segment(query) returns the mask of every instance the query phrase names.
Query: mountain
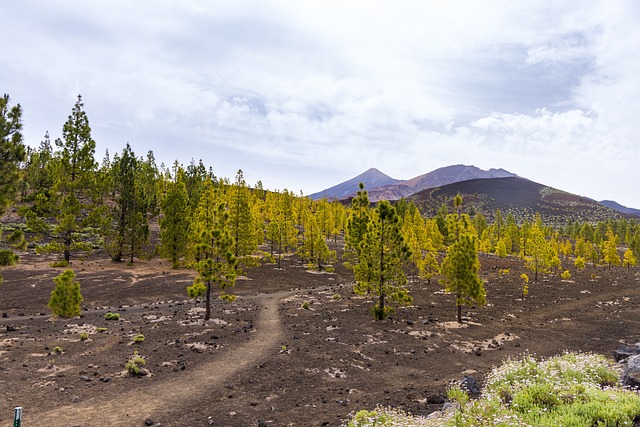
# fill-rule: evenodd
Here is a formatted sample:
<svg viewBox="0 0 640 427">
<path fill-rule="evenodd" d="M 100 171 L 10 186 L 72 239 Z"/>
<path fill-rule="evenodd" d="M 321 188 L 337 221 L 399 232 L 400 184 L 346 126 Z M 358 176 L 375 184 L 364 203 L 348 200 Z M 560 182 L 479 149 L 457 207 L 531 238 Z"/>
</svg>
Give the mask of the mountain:
<svg viewBox="0 0 640 427">
<path fill-rule="evenodd" d="M 373 202 L 385 199 L 388 200 L 397 200 L 403 197 L 407 197 L 423 190 L 464 181 L 475 179 L 483 179 L 513 177 L 518 176 L 503 169 L 490 169 L 486 171 L 474 166 L 460 165 L 461 164 L 439 168 L 433 171 L 396 184 L 376 188 L 369 191 L 369 198 Z"/>
<path fill-rule="evenodd" d="M 471 213 L 480 211 L 491 220 L 496 209 L 500 209 L 504 218 L 510 212 L 518 223 L 526 219 L 531 220 L 536 213 L 540 213 L 545 222 L 563 225 L 569 220 L 576 221 L 597 221 L 612 218 L 620 218 L 624 215 L 609 207 L 603 205 L 589 198 L 569 193 L 519 177 L 505 177 L 468 180 L 421 191 L 406 199 L 415 203 L 423 214 L 431 216 L 436 214 L 443 204 L 449 205 L 449 210 L 453 211 L 452 200 L 459 192 L 463 198 L 463 211 Z"/>
<path fill-rule="evenodd" d="M 453 165 L 440 168 L 428 173 L 418 176 L 406 181 L 394 179 L 373 168 L 356 177 L 335 186 L 309 196 L 313 199 L 319 199 L 323 197 L 330 199 L 344 199 L 355 196 L 360 182 L 364 183 L 369 195 L 369 199 L 373 202 L 381 200 L 400 200 L 425 189 L 473 179 L 483 179 L 507 177 L 516 177 L 518 176 L 503 169 L 491 169 L 486 171 L 474 166 L 460 165 Z"/>
<path fill-rule="evenodd" d="M 312 194 L 308 197 L 315 200 L 325 197 L 331 200 L 338 200 L 347 198 L 355 195 L 359 187 L 359 183 L 363 182 L 367 190 L 382 186 L 392 185 L 401 181 L 390 177 L 374 168 L 371 168 L 363 173 L 349 180 L 317 193 Z"/>
<path fill-rule="evenodd" d="M 603 205 L 611 208 L 623 213 L 636 216 L 640 216 L 640 209 L 629 208 L 618 203 L 614 201 L 606 200 L 598 202 Z"/>
</svg>

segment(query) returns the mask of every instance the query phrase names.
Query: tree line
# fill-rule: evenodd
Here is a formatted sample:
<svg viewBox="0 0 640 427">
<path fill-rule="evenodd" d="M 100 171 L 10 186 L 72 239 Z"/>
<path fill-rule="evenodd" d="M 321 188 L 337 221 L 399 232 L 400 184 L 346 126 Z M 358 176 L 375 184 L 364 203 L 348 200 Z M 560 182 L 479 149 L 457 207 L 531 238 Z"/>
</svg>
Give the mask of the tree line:
<svg viewBox="0 0 640 427">
<path fill-rule="evenodd" d="M 13 203 L 24 221 L 0 236 L 0 265 L 13 265 L 18 259 L 15 250 L 24 250 L 29 243 L 38 252 L 60 254 L 56 266 L 68 266 L 74 259 L 102 250 L 115 262 L 135 263 L 138 259 L 159 256 L 170 261 L 174 268 L 193 268 L 196 277 L 187 291 L 191 297 L 205 296 L 207 319 L 210 315 L 210 298 L 214 287 L 226 301 L 234 298 L 229 291 L 239 273 L 262 262 L 272 262 L 278 268 L 291 259 L 318 270 L 332 270 L 338 261 L 336 249 L 345 243 L 341 262 L 355 274 L 355 292 L 375 298 L 372 314 L 382 320 L 393 310 L 393 305 L 412 303 L 407 278 L 429 284 L 435 279 L 456 297 L 457 317 L 460 322 L 462 305 L 485 303 L 484 282 L 480 279 L 478 253 L 520 257 L 533 275 L 553 273 L 572 263 L 577 273 L 585 264 L 634 267 L 640 247 L 640 227 L 637 222 L 624 220 L 595 223 L 568 223 L 559 229 L 544 224 L 538 214 L 533 221 L 517 224 L 510 212 L 505 219 L 498 209 L 490 225 L 482 212 L 464 213 L 463 198 L 458 195 L 432 218 L 424 217 L 413 203 L 405 201 L 370 203 L 363 184 L 349 206 L 324 199 L 315 201 L 289 191 L 266 191 L 260 182 L 250 187 L 240 169 L 233 181 L 218 176 L 201 161 L 188 164 L 157 165 L 152 151 L 138 157 L 129 144 L 111 157 L 107 151 L 101 162 L 96 161 L 95 145 L 81 95 L 77 99 L 59 137 L 52 142 L 47 132 L 37 148 L 26 147 L 22 138 L 22 110 L 19 104 L 11 107 L 8 95 L 0 99 L 0 215 Z M 158 238 L 150 239 L 154 225 L 158 224 Z"/>
</svg>

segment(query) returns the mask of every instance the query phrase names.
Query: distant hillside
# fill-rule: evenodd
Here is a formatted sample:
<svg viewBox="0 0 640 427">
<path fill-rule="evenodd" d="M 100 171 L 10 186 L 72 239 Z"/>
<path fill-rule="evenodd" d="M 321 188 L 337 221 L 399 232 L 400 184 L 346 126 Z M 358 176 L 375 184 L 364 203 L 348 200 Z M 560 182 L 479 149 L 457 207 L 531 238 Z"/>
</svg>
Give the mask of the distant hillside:
<svg viewBox="0 0 640 427">
<path fill-rule="evenodd" d="M 374 168 L 371 168 L 363 173 L 349 180 L 317 193 L 312 194 L 308 197 L 315 200 L 320 199 L 324 197 L 331 200 L 338 200 L 347 198 L 355 195 L 358 189 L 359 183 L 364 183 L 366 189 L 369 190 L 381 186 L 391 185 L 402 181 L 390 177 Z"/>
<path fill-rule="evenodd" d="M 440 168 L 433 171 L 396 184 L 383 186 L 373 189 L 369 191 L 369 197 L 371 201 L 388 200 L 397 200 L 403 197 L 408 197 L 423 190 L 436 187 L 474 179 L 483 179 L 513 177 L 518 176 L 503 169 L 490 169 L 486 171 L 474 166 L 462 165 L 453 165 Z"/>
<path fill-rule="evenodd" d="M 559 190 L 525 179 L 517 177 L 475 179 L 424 190 L 411 196 L 406 200 L 411 200 L 418 206 L 422 213 L 430 216 L 435 215 L 444 202 L 452 211 L 452 200 L 459 192 L 463 197 L 463 210 L 472 213 L 480 211 L 491 221 L 496 209 L 500 209 L 504 217 L 511 212 L 517 222 L 532 218 L 538 211 L 546 222 L 558 224 L 565 224 L 569 219 L 573 221 L 596 221 L 612 218 L 622 218 L 622 214 L 591 199 Z"/>
<path fill-rule="evenodd" d="M 345 199 L 355 196 L 360 182 L 364 183 L 372 202 L 383 200 L 400 200 L 425 189 L 473 179 L 483 179 L 509 177 L 516 177 L 518 176 L 502 169 L 491 169 L 486 171 L 474 166 L 460 165 L 453 165 L 437 169 L 431 172 L 418 176 L 406 181 L 394 179 L 373 168 L 358 176 L 335 186 L 309 196 L 313 199 L 319 199 L 323 197 L 330 199 Z"/>
<path fill-rule="evenodd" d="M 640 209 L 629 208 L 618 203 L 614 201 L 606 200 L 598 202 L 603 205 L 611 208 L 623 213 L 635 216 L 640 216 Z"/>
</svg>

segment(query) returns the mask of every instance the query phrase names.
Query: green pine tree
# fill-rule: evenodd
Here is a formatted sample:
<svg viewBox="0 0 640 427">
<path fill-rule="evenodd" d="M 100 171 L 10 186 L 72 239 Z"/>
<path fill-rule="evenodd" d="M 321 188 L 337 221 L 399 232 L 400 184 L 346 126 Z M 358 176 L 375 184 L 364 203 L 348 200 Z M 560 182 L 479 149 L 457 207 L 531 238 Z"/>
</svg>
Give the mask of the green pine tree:
<svg viewBox="0 0 640 427">
<path fill-rule="evenodd" d="M 188 245 L 189 231 L 191 216 L 188 196 L 184 182 L 180 181 L 168 184 L 166 193 L 162 199 L 161 203 L 161 207 L 163 215 L 159 222 L 161 244 L 159 250 L 162 257 L 166 259 L 171 260 L 173 268 L 178 268 L 181 258 L 186 256 Z"/>
<path fill-rule="evenodd" d="M 480 266 L 476 250 L 476 235 L 466 234 L 460 234 L 458 240 L 448 247 L 446 256 L 443 261 L 441 271 L 442 277 L 441 281 L 445 290 L 456 295 L 457 319 L 458 323 L 462 323 L 462 306 L 475 304 L 483 306 L 486 302 L 486 295 L 483 282 L 478 275 Z"/>
<path fill-rule="evenodd" d="M 128 257 L 130 264 L 134 262 L 134 257 L 142 255 L 143 245 L 147 243 L 149 236 L 148 213 L 150 206 L 140 175 L 142 161 L 135 156 L 128 143 L 120 156 L 116 155 L 111 164 L 114 203 L 112 209 L 112 227 L 105 239 L 107 251 L 113 260 L 119 262 L 123 261 L 123 257 Z"/>
<path fill-rule="evenodd" d="M 413 300 L 406 288 L 407 280 L 403 269 L 411 254 L 410 250 L 401 233 L 401 221 L 394 208 L 388 201 L 381 201 L 374 210 L 359 250 L 359 258 L 354 270 L 356 282 L 354 292 L 361 294 L 371 294 L 378 297 L 378 302 L 372 309 L 375 320 L 383 320 L 394 309 L 388 306 L 388 300 L 398 304 L 409 304 Z"/>
<path fill-rule="evenodd" d="M 371 212 L 369 199 L 363 183 L 360 183 L 356 197 L 353 199 L 346 225 L 345 242 L 345 247 L 343 257 L 345 266 L 353 271 L 359 263 L 366 262 L 362 255 L 365 238 L 368 232 L 368 227 L 371 220 Z"/>
<path fill-rule="evenodd" d="M 212 286 L 217 286 L 221 291 L 220 298 L 229 301 L 233 301 L 235 296 L 225 293 L 224 290 L 235 285 L 237 259 L 233 253 L 233 240 L 229 234 L 228 223 L 228 214 L 220 197 L 210 180 L 207 180 L 192 221 L 192 238 L 195 244 L 195 269 L 198 274 L 192 287 L 204 283 L 206 287 L 205 312 L 205 321 L 210 319 L 210 298 Z M 193 293 L 188 289 L 188 293 Z"/>
<path fill-rule="evenodd" d="M 238 170 L 235 181 L 230 187 L 227 194 L 229 211 L 229 230 L 233 240 L 233 249 L 235 257 L 238 259 L 237 267 L 248 266 L 253 266 L 257 265 L 257 258 L 252 256 L 258 251 L 258 234 L 255 225 L 256 220 L 254 219 L 253 212 L 251 208 L 252 196 L 244 178 L 242 170 Z"/>
<path fill-rule="evenodd" d="M 75 275 L 72 269 L 67 269 L 61 274 L 53 279 L 56 285 L 55 289 L 51 293 L 51 297 L 48 305 L 54 315 L 65 317 L 72 317 L 80 315 L 81 309 L 81 304 L 84 299 L 81 294 L 79 282 L 75 280 Z"/>
<path fill-rule="evenodd" d="M 91 230 L 104 230 L 108 222 L 107 207 L 102 201 L 101 187 L 96 185 L 97 163 L 94 158 L 95 142 L 92 138 L 88 119 L 83 107 L 82 99 L 80 95 L 67 121 L 63 127 L 63 139 L 56 139 L 55 143 L 57 148 L 52 163 L 54 183 L 50 200 L 46 205 L 48 212 L 42 212 L 32 208 L 27 213 L 27 224 L 33 231 L 48 238 L 50 243 L 39 246 L 38 250 L 53 253 L 61 253 L 66 264 L 70 262 L 72 252 L 91 252 L 93 248 L 91 239 L 97 240 L 97 236 L 91 236 Z M 45 218 L 55 217 L 55 224 L 50 224 Z"/>
<path fill-rule="evenodd" d="M 22 129 L 22 110 L 19 104 L 12 107 L 9 106 L 10 96 L 6 94 L 0 98 L 0 215 L 2 215 L 10 204 L 14 202 L 19 181 L 20 163 L 25 160 L 26 153 L 21 131 Z"/>
<path fill-rule="evenodd" d="M 9 205 L 15 201 L 16 191 L 19 186 L 20 170 L 20 163 L 25 160 L 26 153 L 21 134 L 22 126 L 22 110 L 19 104 L 12 107 L 9 106 L 10 97 L 5 94 L 0 100 L 0 215 L 4 214 Z M 2 229 L 0 226 L 0 249 L 1 253 L 0 265 L 11 265 L 18 260 L 18 256 L 14 254 L 13 250 L 5 247 L 2 234 Z M 4 280 L 0 274 L 0 284 Z"/>
</svg>

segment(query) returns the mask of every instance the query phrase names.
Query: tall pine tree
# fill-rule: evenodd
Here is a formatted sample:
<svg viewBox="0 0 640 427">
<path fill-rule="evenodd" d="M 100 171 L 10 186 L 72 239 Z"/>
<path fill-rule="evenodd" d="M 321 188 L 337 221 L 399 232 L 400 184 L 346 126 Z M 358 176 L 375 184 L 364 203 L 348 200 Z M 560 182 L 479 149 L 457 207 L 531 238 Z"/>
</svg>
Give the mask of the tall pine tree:
<svg viewBox="0 0 640 427">
<path fill-rule="evenodd" d="M 52 162 L 54 181 L 51 202 L 46 205 L 50 212 L 42 212 L 32 209 L 27 213 L 27 224 L 34 231 L 49 238 L 50 242 L 37 248 L 42 251 L 62 254 L 65 264 L 70 262 L 72 252 L 92 252 L 91 236 L 86 228 L 97 230 L 105 228 L 107 208 L 101 201 L 100 187 L 96 185 L 97 163 L 94 158 L 95 142 L 91 136 L 91 130 L 87 116 L 83 109 L 84 105 L 80 95 L 67 121 L 63 126 L 62 139 L 56 139 L 55 144 L 57 148 Z M 54 216 L 55 220 L 53 226 L 43 219 Z"/>
<path fill-rule="evenodd" d="M 205 321 L 210 319 L 211 311 L 211 290 L 215 284 L 221 291 L 220 298 L 232 302 L 236 297 L 226 293 L 224 290 L 235 285 L 236 272 L 235 267 L 237 259 L 233 253 L 233 240 L 229 234 L 228 223 L 228 214 L 220 197 L 210 180 L 206 180 L 204 185 L 204 189 L 193 217 L 192 226 L 192 238 L 195 245 L 195 269 L 198 274 L 192 287 L 205 286 L 206 304 Z"/>
<path fill-rule="evenodd" d="M 135 257 L 142 255 L 143 245 L 147 243 L 149 236 L 148 213 L 150 209 L 150 202 L 146 192 L 141 175 L 142 161 L 136 157 L 128 143 L 120 156 L 115 156 L 111 166 L 114 200 L 112 211 L 112 227 L 105 240 L 107 250 L 114 261 L 122 261 L 126 256 L 132 264 Z"/>
<path fill-rule="evenodd" d="M 159 250 L 162 257 L 171 261 L 173 268 L 177 268 L 180 264 L 180 260 L 186 256 L 188 245 L 188 240 L 191 215 L 187 191 L 184 182 L 180 181 L 168 184 L 166 193 L 161 201 L 161 208 L 163 216 L 159 219 L 161 244 Z"/>
<path fill-rule="evenodd" d="M 401 221 L 394 208 L 386 201 L 381 201 L 374 211 L 363 240 L 360 246 L 359 258 L 354 270 L 356 281 L 354 292 L 361 294 L 374 294 L 378 300 L 372 310 L 375 320 L 383 320 L 394 309 L 388 306 L 388 300 L 398 304 L 408 304 L 413 300 L 406 288 L 407 280 L 403 269 L 410 256 L 410 251 L 401 233 Z"/>
</svg>

